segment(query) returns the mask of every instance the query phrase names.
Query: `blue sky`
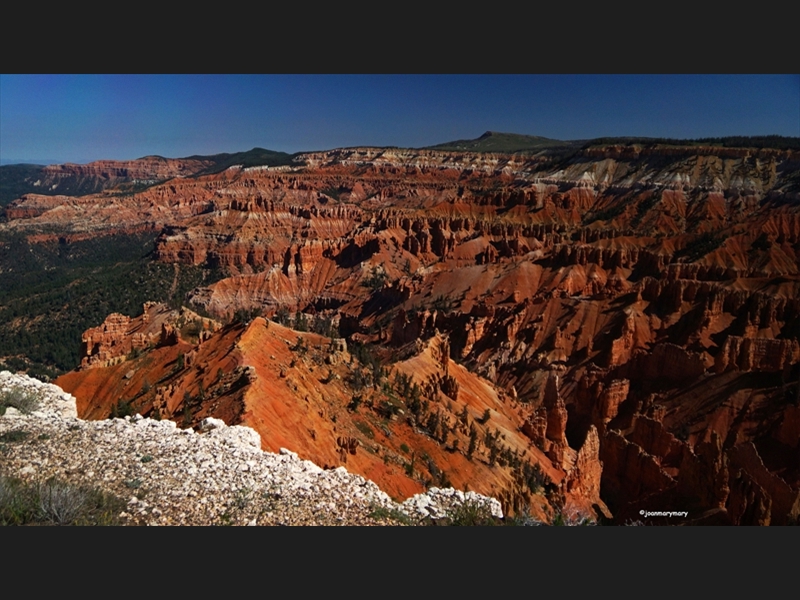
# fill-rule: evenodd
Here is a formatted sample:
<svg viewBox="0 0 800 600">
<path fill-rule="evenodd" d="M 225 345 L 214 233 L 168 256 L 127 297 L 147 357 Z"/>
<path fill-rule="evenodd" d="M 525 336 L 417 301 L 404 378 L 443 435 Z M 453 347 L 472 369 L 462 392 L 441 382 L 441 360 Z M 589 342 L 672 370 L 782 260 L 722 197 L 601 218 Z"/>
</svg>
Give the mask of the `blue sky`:
<svg viewBox="0 0 800 600">
<path fill-rule="evenodd" d="M 0 75 L 0 161 L 88 162 L 99 159 L 131 159 L 152 154 L 172 157 L 240 151 L 258 147 L 291 152 L 360 145 L 426 146 L 456 139 L 473 139 L 488 130 L 536 135 L 566 140 L 611 136 L 632 136 L 689 138 L 736 135 L 800 135 L 800 75 L 253 75 L 80 75 Z"/>
</svg>

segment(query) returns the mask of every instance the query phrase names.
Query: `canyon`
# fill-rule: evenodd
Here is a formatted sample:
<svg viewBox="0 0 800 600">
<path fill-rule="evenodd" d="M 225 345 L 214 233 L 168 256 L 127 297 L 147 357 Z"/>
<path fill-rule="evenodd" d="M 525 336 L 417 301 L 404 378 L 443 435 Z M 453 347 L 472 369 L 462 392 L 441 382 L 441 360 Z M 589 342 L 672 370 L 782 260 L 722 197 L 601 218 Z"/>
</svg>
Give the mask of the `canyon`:
<svg viewBox="0 0 800 600">
<path fill-rule="evenodd" d="M 268 452 L 286 448 L 326 470 L 343 467 L 372 481 L 399 503 L 432 487 L 467 489 L 499 499 L 505 514 L 528 513 L 548 523 L 559 512 L 615 524 L 642 520 L 643 512 L 687 511 L 686 517 L 648 517 L 651 524 L 783 525 L 800 519 L 800 149 L 622 142 L 585 145 L 565 153 L 548 149 L 510 154 L 429 149 L 351 148 L 294 155 L 290 164 L 230 167 L 202 175 L 209 162 L 182 159 L 167 167 L 149 160 L 107 173 L 157 183 L 121 194 L 115 186 L 82 196 L 25 193 L 6 206 L 0 236 L 44 247 L 151 232 L 156 242 L 148 261 L 183 268 L 215 269 L 224 275 L 190 290 L 177 306 L 148 300 L 137 314 L 112 314 L 82 335 L 79 366 L 54 381 L 76 399 L 79 417 L 96 420 L 135 413 L 197 429 L 208 417 L 255 429 Z M 64 164 L 50 169 L 55 174 L 78 168 Z"/>
</svg>

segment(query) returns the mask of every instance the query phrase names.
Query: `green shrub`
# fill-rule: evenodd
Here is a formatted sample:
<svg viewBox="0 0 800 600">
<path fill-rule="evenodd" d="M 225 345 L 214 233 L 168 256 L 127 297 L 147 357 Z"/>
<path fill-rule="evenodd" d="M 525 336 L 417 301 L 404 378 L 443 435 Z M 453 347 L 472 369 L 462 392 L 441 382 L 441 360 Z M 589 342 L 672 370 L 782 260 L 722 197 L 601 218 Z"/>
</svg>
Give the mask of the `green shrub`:
<svg viewBox="0 0 800 600">
<path fill-rule="evenodd" d="M 252 308 L 248 309 L 242 308 L 238 308 L 234 313 L 232 319 L 232 323 L 237 324 L 249 324 L 252 320 L 261 315 L 261 308 Z"/>
<path fill-rule="evenodd" d="M 411 458 L 410 462 L 406 463 L 404 467 L 405 472 L 408 477 L 413 478 L 414 476 L 415 465 L 417 456 L 416 455 L 416 451 L 412 451 Z"/>
<path fill-rule="evenodd" d="M 34 487 L 26 485 L 16 478 L 0 477 L 0 525 L 21 525 L 35 521 L 37 513 L 37 500 Z"/>
<path fill-rule="evenodd" d="M 469 444 L 467 452 L 467 458 L 471 461 L 477 446 L 477 431 L 473 425 L 471 425 L 470 430 L 470 435 Z"/>
<path fill-rule="evenodd" d="M 374 519 L 379 520 L 390 520 L 402 525 L 412 525 L 413 523 L 410 517 L 401 511 L 396 509 L 390 509 L 383 506 L 373 504 L 369 516 Z"/>
<path fill-rule="evenodd" d="M 587 216 L 587 223 L 591 223 L 597 221 L 609 221 L 623 213 L 626 207 L 626 203 L 622 202 L 618 202 L 601 210 L 593 211 Z"/>
<path fill-rule="evenodd" d="M 338 337 L 338 327 L 335 326 L 331 318 L 322 316 L 314 319 L 311 328 L 313 332 L 324 336 L 330 338 Z"/>
<path fill-rule="evenodd" d="M 354 412 L 358 412 L 358 409 L 361 404 L 363 400 L 361 395 L 353 395 L 350 402 L 347 407 L 350 411 Z"/>
<path fill-rule="evenodd" d="M 76 521 L 88 503 L 88 491 L 71 485 L 54 481 L 41 485 L 38 490 L 40 519 L 59 525 L 68 525 Z"/>
<path fill-rule="evenodd" d="M 8 407 L 12 407 L 18 410 L 24 414 L 29 414 L 38 408 L 39 404 L 39 400 L 35 393 L 22 387 L 14 387 L 9 390 L 0 393 L 0 415 L 4 414 Z"/>
<path fill-rule="evenodd" d="M 32 524 L 49 525 L 119 525 L 118 515 L 125 507 L 123 500 L 92 487 L 75 485 L 54 479 L 41 483 L 28 483 L 15 478 L 0 476 L 0 525 L 28 525 Z"/>
<path fill-rule="evenodd" d="M 372 428 L 366 423 L 362 421 L 355 421 L 356 427 L 366 436 L 371 439 L 374 439 L 374 432 Z"/>
<path fill-rule="evenodd" d="M 432 305 L 433 308 L 440 311 L 445 311 L 449 309 L 451 305 L 451 301 L 444 295 L 439 295 L 433 300 Z"/>
<path fill-rule="evenodd" d="M 494 526 L 500 524 L 500 520 L 493 516 L 488 505 L 478 500 L 465 500 L 464 502 L 457 504 L 447 512 L 447 519 L 450 526 Z"/>
<path fill-rule="evenodd" d="M 22 430 L 12 430 L 0 434 L 0 442 L 8 443 L 12 443 L 24 441 L 26 439 L 30 436 L 29 432 Z"/>
<path fill-rule="evenodd" d="M 362 285 L 371 291 L 374 292 L 378 291 L 383 288 L 385 284 L 388 280 L 388 276 L 385 271 L 376 269 L 371 272 L 369 276 L 362 281 Z"/>
<path fill-rule="evenodd" d="M 132 400 L 126 401 L 120 399 L 112 408 L 110 418 L 123 418 L 126 416 L 131 416 L 137 412 L 133 409 Z"/>
<path fill-rule="evenodd" d="M 285 305 L 278 308 L 278 309 L 275 315 L 274 320 L 278 323 L 287 327 L 290 323 L 290 314 L 288 309 Z"/>
<path fill-rule="evenodd" d="M 301 332 L 305 332 L 309 331 L 309 326 L 308 317 L 302 312 L 298 312 L 295 317 L 294 324 L 293 328 L 297 331 Z"/>
<path fill-rule="evenodd" d="M 291 347 L 291 351 L 299 353 L 303 357 L 308 351 L 308 346 L 306 342 L 302 337 L 298 336 L 295 344 Z"/>
<path fill-rule="evenodd" d="M 343 191 L 339 187 L 333 186 L 329 186 L 319 191 L 324 194 L 330 197 L 330 198 L 338 200 L 340 195 Z"/>
</svg>

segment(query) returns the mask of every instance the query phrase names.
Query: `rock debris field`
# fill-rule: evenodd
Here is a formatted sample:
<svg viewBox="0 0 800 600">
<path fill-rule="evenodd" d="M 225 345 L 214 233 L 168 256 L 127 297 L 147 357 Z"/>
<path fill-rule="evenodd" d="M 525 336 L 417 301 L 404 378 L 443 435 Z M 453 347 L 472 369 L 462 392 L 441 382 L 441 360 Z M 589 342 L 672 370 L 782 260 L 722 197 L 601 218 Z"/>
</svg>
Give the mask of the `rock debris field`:
<svg viewBox="0 0 800 600">
<path fill-rule="evenodd" d="M 0 475 L 34 483 L 55 479 L 77 486 L 91 486 L 126 501 L 118 522 L 129 525 L 380 525 L 437 521 L 465 502 L 481 508 L 502 519 L 500 501 L 471 492 L 435 488 L 397 504 L 374 483 L 341 467 L 327 471 L 285 449 L 279 455 L 262 451 L 259 434 L 248 427 L 228 426 L 216 419 L 206 419 L 198 431 L 178 429 L 174 422 L 135 416 L 98 421 L 85 421 L 77 418 L 75 398 L 54 385 L 4 371 L 0 373 L 0 399 L 14 395 L 33 399 L 32 404 L 19 410 L 8 403 L 0 425 Z"/>
</svg>

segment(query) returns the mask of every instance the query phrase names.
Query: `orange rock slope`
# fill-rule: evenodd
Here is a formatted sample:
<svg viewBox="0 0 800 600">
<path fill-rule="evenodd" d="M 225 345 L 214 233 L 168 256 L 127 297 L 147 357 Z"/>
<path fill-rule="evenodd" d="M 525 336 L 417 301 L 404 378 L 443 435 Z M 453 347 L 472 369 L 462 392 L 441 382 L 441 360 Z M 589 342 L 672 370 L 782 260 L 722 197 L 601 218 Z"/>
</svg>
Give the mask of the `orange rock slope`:
<svg viewBox="0 0 800 600">
<path fill-rule="evenodd" d="M 112 314 L 103 326 L 84 335 L 84 345 L 89 353 L 81 369 L 58 378 L 58 384 L 78 398 L 78 412 L 86 418 L 105 418 L 132 408 L 149 416 L 174 419 L 185 427 L 197 425 L 204 417 L 222 418 L 225 422 L 249 425 L 261 433 L 265 450 L 293 449 L 302 456 L 328 468 L 341 465 L 378 482 L 392 495 L 402 500 L 430 485 L 448 485 L 492 492 L 519 506 L 529 502 L 542 516 L 549 503 L 531 492 L 539 488 L 520 479 L 524 471 L 545 472 L 538 483 L 562 482 L 563 474 L 519 432 L 522 422 L 507 399 L 500 399 L 490 384 L 449 359 L 446 337 L 439 335 L 426 342 L 412 358 L 396 363 L 394 371 L 374 377 L 366 366 L 347 351 L 346 341 L 294 330 L 261 318 L 224 327 L 185 310 L 173 311 L 162 305 L 148 304 L 142 316 L 132 319 Z M 475 448 L 467 459 L 472 429 L 483 439 L 490 434 L 502 439 L 502 459 L 490 458 L 491 449 Z M 419 407 L 406 410 L 403 394 L 415 396 L 397 383 L 405 375 L 422 390 L 418 393 Z M 142 339 L 152 332 L 142 353 L 114 340 Z M 583 495 L 572 500 L 579 506 L 591 512 Z M 438 422 L 435 428 L 428 423 L 434 414 Z M 490 419 L 483 420 L 485 411 L 490 410 Z"/>
<path fill-rule="evenodd" d="M 58 380 L 94 417 L 106 417 L 120 397 L 138 410 L 193 424 L 208 414 L 254 426 L 270 450 L 285 446 L 325 466 L 345 464 L 402 498 L 427 485 L 452 484 L 499 496 L 511 511 L 526 506 L 537 512 L 562 507 L 624 522 L 647 510 L 688 510 L 687 523 L 788 524 L 800 516 L 798 415 L 800 198 L 796 181 L 800 157 L 795 151 L 632 146 L 585 149 L 566 159 L 365 148 L 309 154 L 293 169 L 233 168 L 214 176 L 169 181 L 125 200 L 107 195 L 64 200 L 54 207 L 25 198 L 12 204 L 8 226 L 34 234 L 39 227 L 58 227 L 66 214 L 73 233 L 143 225 L 162 228 L 157 260 L 223 266 L 231 276 L 191 294 L 186 305 L 226 323 L 241 310 L 268 317 L 222 327 L 203 320 L 197 340 L 178 333 L 173 340 L 153 328 L 160 319 L 178 331 L 201 318 L 151 306 L 130 322 L 116 316 L 85 338 L 88 354 L 81 369 Z M 294 329 L 337 330 L 344 341 L 282 327 L 294 315 Z"/>
</svg>

